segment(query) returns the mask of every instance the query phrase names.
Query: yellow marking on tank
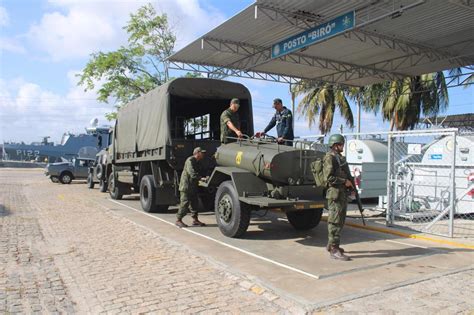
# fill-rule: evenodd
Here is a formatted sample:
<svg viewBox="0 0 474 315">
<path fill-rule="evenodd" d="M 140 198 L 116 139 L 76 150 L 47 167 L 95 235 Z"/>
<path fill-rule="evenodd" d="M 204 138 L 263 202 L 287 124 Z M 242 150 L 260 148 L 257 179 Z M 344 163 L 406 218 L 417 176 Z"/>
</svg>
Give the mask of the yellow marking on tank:
<svg viewBox="0 0 474 315">
<path fill-rule="evenodd" d="M 240 165 L 241 163 L 243 152 L 244 151 L 238 151 L 236 155 L 236 156 L 235 160 L 237 165 Z"/>
<path fill-rule="evenodd" d="M 308 207 L 313 208 L 324 208 L 324 204 L 312 204 Z"/>
</svg>

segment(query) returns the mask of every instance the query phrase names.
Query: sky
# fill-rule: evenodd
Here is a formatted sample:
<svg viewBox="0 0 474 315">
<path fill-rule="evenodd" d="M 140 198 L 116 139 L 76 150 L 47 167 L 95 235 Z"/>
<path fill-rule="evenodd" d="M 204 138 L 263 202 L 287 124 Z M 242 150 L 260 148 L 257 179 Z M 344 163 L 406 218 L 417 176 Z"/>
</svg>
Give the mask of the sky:
<svg viewBox="0 0 474 315">
<path fill-rule="evenodd" d="M 0 141 L 28 142 L 39 141 L 45 136 L 50 136 L 52 141 L 58 142 L 64 132 L 82 133 L 92 119 L 98 118 L 101 125 L 109 124 L 103 115 L 113 110 L 113 105 L 96 102 L 96 91 L 84 92 L 83 87 L 77 86 L 77 75 L 86 65 L 91 53 L 113 51 L 126 43 L 127 36 L 123 28 L 132 13 L 150 1 L 159 12 L 167 13 L 171 25 L 177 36 L 177 50 L 204 34 L 254 2 L 249 0 L 168 0 L 152 1 L 130 0 L 0 0 Z M 252 93 L 255 130 L 263 130 L 273 115 L 272 100 L 278 96 L 289 109 L 291 101 L 288 85 L 248 79 L 227 78 L 244 84 Z M 466 88 L 453 88 L 449 89 L 450 105 L 446 114 L 456 114 L 474 112 L 474 87 Z M 388 123 L 383 123 L 380 114 L 362 113 L 362 132 L 388 131 Z M 295 113 L 295 136 L 319 135 L 316 125 L 311 130 L 302 116 Z M 343 123 L 338 114 L 334 122 L 334 131 Z M 357 111 L 352 103 L 354 115 Z M 346 127 L 344 131 L 351 132 Z"/>
</svg>

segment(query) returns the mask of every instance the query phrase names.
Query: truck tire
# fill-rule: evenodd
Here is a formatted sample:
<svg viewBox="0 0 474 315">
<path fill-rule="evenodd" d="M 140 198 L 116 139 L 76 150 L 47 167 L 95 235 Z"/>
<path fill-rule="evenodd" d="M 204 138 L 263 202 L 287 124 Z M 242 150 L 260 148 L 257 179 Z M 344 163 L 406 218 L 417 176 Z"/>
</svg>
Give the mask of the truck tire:
<svg viewBox="0 0 474 315">
<path fill-rule="evenodd" d="M 70 184 L 72 182 L 73 176 L 70 172 L 63 172 L 59 177 L 59 181 L 63 184 Z"/>
<path fill-rule="evenodd" d="M 152 175 L 144 175 L 140 183 L 140 201 L 142 208 L 145 212 L 153 213 L 158 212 L 164 212 L 168 209 L 168 205 L 157 205 L 156 203 L 157 197 L 157 193 L 153 177 Z"/>
<path fill-rule="evenodd" d="M 93 175 L 91 174 L 89 174 L 87 178 L 87 186 L 89 189 L 93 189 L 94 188 L 94 184 L 95 184 L 93 179 Z"/>
<path fill-rule="evenodd" d="M 108 180 L 109 186 L 109 193 L 112 199 L 117 200 L 121 200 L 123 196 L 123 189 L 120 185 L 116 185 L 116 184 L 113 173 L 111 173 L 109 177 L 109 182 Z"/>
<path fill-rule="evenodd" d="M 107 190 L 107 182 L 105 180 L 101 179 L 100 178 L 99 186 L 99 190 L 100 192 L 105 193 Z"/>
<path fill-rule="evenodd" d="M 246 231 L 250 222 L 250 207 L 247 205 L 239 201 L 237 192 L 232 181 L 225 181 L 220 184 L 216 193 L 215 204 L 215 211 L 216 221 L 221 232 L 226 236 L 233 238 L 241 237 Z"/>
<path fill-rule="evenodd" d="M 53 183 L 59 183 L 59 180 L 57 176 L 51 176 L 50 179 Z"/>
<path fill-rule="evenodd" d="M 106 179 L 105 177 L 104 168 L 102 164 L 98 164 L 96 167 L 96 175 L 99 180 L 102 179 Z"/>
<path fill-rule="evenodd" d="M 288 220 L 293 227 L 297 230 L 307 230 L 312 229 L 318 225 L 321 219 L 323 209 L 304 209 L 306 210 L 294 211 L 290 211 L 286 213 Z"/>
</svg>

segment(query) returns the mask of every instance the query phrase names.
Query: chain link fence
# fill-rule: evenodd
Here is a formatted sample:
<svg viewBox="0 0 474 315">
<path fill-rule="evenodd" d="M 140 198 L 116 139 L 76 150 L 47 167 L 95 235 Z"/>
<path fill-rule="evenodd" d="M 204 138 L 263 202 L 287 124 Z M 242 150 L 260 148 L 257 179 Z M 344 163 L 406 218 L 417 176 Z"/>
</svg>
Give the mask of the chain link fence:
<svg viewBox="0 0 474 315">
<path fill-rule="evenodd" d="M 442 129 L 438 130 L 425 130 L 352 134 L 344 134 L 346 141 L 345 153 L 353 176 L 362 198 L 378 198 L 378 207 L 385 210 L 386 224 L 421 232 L 457 238 L 474 236 L 474 133 L 461 133 L 456 129 Z M 323 152 L 328 149 L 323 137 L 308 137 L 315 141 L 312 148 Z"/>
<path fill-rule="evenodd" d="M 442 130 L 399 132 L 388 133 L 388 169 L 387 192 L 387 224 L 404 227 L 418 231 L 450 237 L 468 237 L 474 235 L 474 223 L 473 219 L 474 207 L 474 166 L 472 146 L 474 145 L 474 136 L 460 133 L 455 129 Z"/>
</svg>

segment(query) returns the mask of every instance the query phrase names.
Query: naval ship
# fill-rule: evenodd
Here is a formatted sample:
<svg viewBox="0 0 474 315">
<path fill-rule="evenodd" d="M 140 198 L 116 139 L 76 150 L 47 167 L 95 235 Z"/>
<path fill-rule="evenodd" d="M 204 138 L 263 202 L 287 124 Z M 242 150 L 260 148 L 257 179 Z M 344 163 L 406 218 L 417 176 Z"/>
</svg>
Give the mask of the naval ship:
<svg viewBox="0 0 474 315">
<path fill-rule="evenodd" d="M 95 148 L 99 151 L 105 148 L 109 145 L 110 126 L 98 127 L 96 121 L 92 121 L 90 127 L 86 128 L 86 133 L 76 135 L 68 132 L 63 134 L 60 144 L 56 144 L 47 140 L 51 137 L 43 137 L 42 142 L 34 142 L 29 144 L 21 143 L 3 143 L 2 154 L 4 160 L 34 161 L 39 162 L 47 162 L 51 163 L 63 161 L 64 159 L 69 160 L 77 156 L 80 149 L 84 147 L 91 147 Z"/>
</svg>

